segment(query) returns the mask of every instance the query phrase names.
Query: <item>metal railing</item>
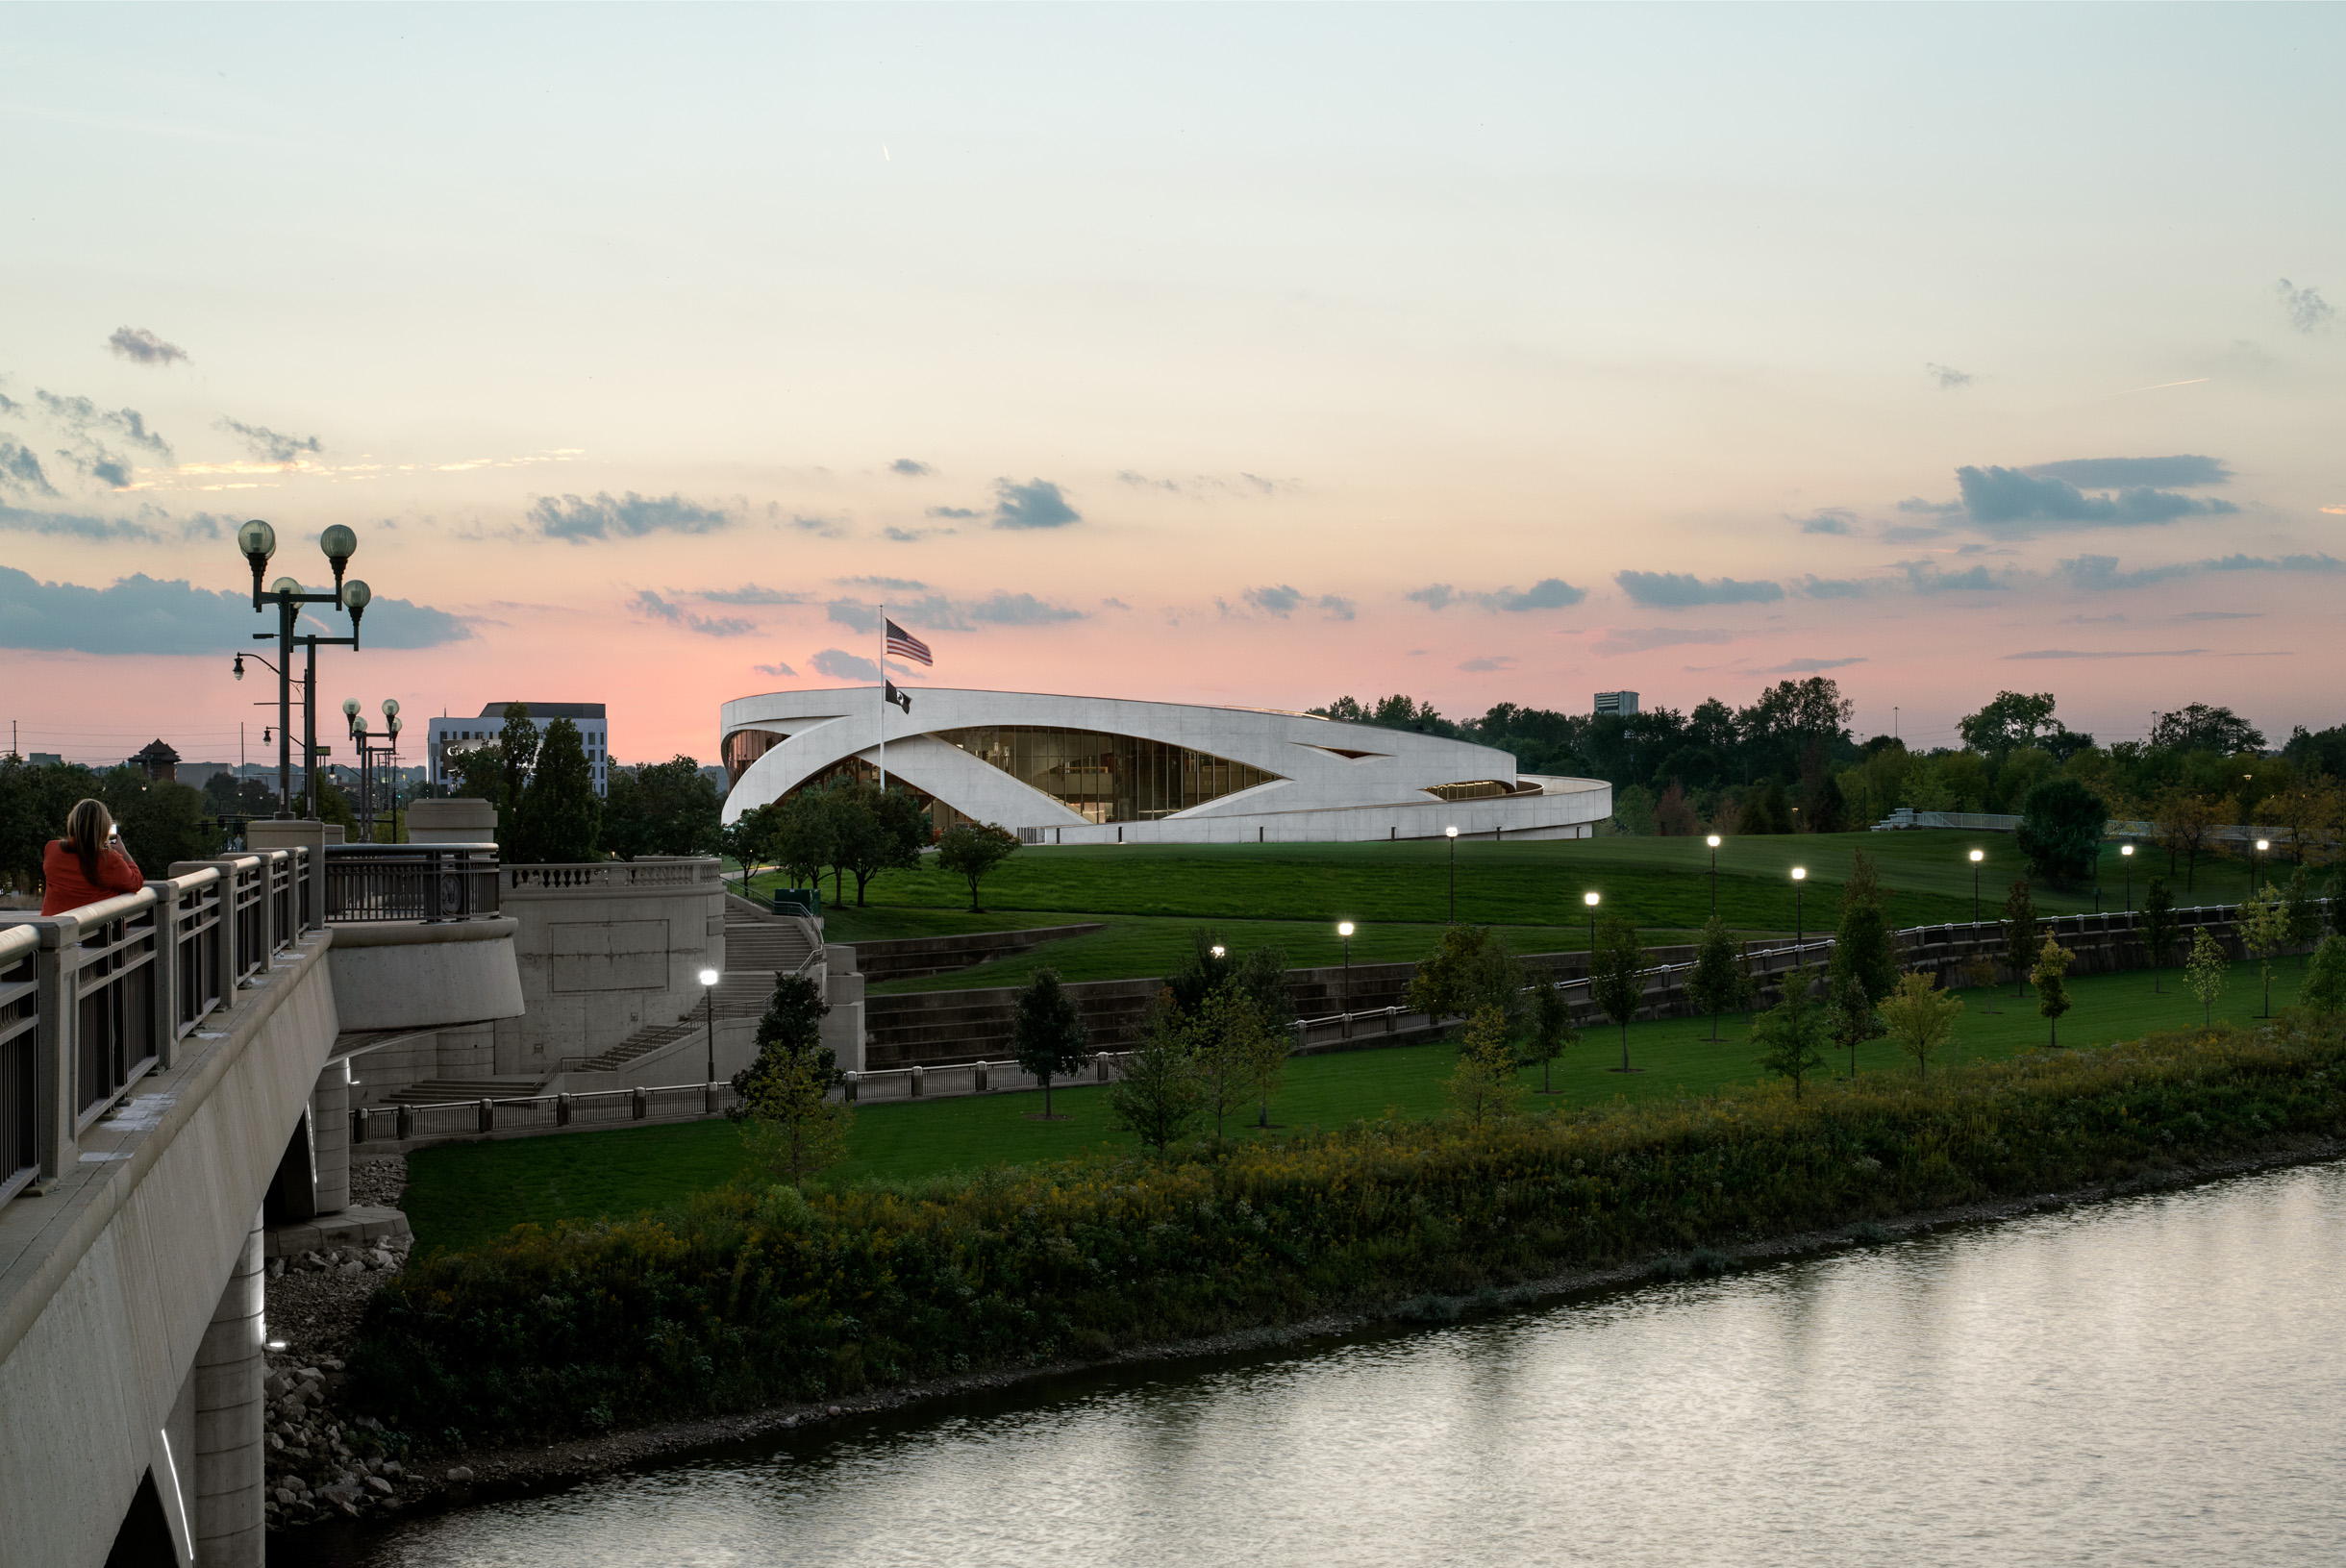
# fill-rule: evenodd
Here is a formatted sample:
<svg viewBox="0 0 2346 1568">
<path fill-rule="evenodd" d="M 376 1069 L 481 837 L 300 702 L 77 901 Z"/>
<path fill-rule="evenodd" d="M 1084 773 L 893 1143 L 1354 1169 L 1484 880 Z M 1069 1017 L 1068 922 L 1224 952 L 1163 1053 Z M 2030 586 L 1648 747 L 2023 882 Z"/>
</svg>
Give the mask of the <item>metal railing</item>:
<svg viewBox="0 0 2346 1568">
<path fill-rule="evenodd" d="M 495 845 L 326 845 L 324 919 L 327 924 L 399 921 L 435 922 L 494 917 L 499 910 L 500 874 Z"/>
<path fill-rule="evenodd" d="M 694 1120 L 719 1115 L 737 1104 L 738 1096 L 728 1082 L 546 1095 L 492 1098 L 427 1104 L 360 1107 L 350 1111 L 352 1144 L 429 1138 L 480 1136 L 502 1132 L 537 1133 L 626 1126 L 648 1121 Z"/>
<path fill-rule="evenodd" d="M 209 1019 L 235 1007 L 239 986 L 264 973 L 273 953 L 296 939 L 297 932 L 277 922 L 299 919 L 300 852 L 272 850 L 213 862 L 180 862 L 171 877 L 148 881 L 142 889 L 53 916 L 0 914 L 0 1202 L 58 1180 L 77 1163 L 79 1137 L 146 1074 L 171 1067 L 176 1051 Z"/>
<path fill-rule="evenodd" d="M 39 988 L 37 971 L 39 933 L 26 925 L 0 928 L 0 1203 L 5 1203 L 39 1175 Z"/>
</svg>

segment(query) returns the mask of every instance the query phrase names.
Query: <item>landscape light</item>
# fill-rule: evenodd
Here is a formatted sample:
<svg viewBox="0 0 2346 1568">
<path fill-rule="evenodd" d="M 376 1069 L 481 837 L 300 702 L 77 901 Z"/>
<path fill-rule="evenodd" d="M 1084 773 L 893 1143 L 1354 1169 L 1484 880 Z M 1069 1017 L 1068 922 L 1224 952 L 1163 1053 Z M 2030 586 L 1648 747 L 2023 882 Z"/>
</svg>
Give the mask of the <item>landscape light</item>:
<svg viewBox="0 0 2346 1568">
<path fill-rule="evenodd" d="M 1984 850 L 1974 849 L 1969 852 L 1969 859 L 1976 864 L 1984 860 Z"/>
<path fill-rule="evenodd" d="M 1796 887 L 1796 933 L 1795 965 L 1801 964 L 1805 956 L 1805 881 L 1807 874 L 1805 867 L 1793 866 L 1789 871 Z"/>
<path fill-rule="evenodd" d="M 2259 838 L 2256 842 L 2256 848 L 2258 852 L 2263 853 L 2269 850 L 2270 846 L 2268 840 Z"/>
<path fill-rule="evenodd" d="M 1459 830 L 1454 826 L 1450 826 L 1445 829 L 1445 836 L 1455 839 L 1458 835 Z"/>
<path fill-rule="evenodd" d="M 1598 906 L 1600 899 L 1600 894 L 1593 891 L 1584 893 L 1584 901 L 1586 906 L 1592 908 Z"/>
<path fill-rule="evenodd" d="M 1226 947 L 1217 944 L 1210 947 L 1210 951 L 1211 956 L 1217 959 L 1226 957 Z"/>
<path fill-rule="evenodd" d="M 2124 857 L 2132 857 L 2135 852 L 2135 847 L 2132 844 L 2128 844 L 2121 847 L 2120 854 Z"/>
<path fill-rule="evenodd" d="M 1718 849 L 1722 843 L 1722 839 L 1720 835 L 1714 834 L 1707 836 L 1707 846 L 1713 850 Z"/>
<path fill-rule="evenodd" d="M 1805 880 L 1807 873 L 1804 867 L 1794 866 L 1790 872 L 1791 879 L 1797 882 Z"/>
<path fill-rule="evenodd" d="M 1355 931 L 1355 924 L 1349 921 L 1338 922 L 1337 932 L 1340 936 L 1347 937 L 1351 936 Z"/>
<path fill-rule="evenodd" d="M 713 968 L 703 968 L 698 975 L 700 983 L 706 986 L 711 986 L 718 983 L 720 976 L 719 971 Z"/>
</svg>

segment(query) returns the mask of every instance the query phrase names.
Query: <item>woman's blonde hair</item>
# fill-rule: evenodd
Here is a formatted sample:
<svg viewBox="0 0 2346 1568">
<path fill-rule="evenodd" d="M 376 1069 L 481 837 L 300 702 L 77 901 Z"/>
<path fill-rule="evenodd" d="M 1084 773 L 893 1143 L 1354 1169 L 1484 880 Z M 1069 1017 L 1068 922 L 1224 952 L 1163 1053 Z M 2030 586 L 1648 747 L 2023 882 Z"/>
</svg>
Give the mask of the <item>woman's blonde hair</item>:
<svg viewBox="0 0 2346 1568">
<path fill-rule="evenodd" d="M 84 798 L 71 809 L 66 819 L 64 840 L 79 859 L 85 879 L 95 881 L 99 858 L 114 829 L 114 823 L 108 807 L 94 798 Z"/>
</svg>

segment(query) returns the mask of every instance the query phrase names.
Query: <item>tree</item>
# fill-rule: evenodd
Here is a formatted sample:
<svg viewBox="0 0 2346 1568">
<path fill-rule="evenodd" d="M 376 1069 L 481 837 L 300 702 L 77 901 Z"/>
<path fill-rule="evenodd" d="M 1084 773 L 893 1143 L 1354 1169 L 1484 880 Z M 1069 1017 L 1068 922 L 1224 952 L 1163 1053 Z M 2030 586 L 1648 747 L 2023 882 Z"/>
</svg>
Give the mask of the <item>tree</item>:
<svg viewBox="0 0 2346 1568">
<path fill-rule="evenodd" d="M 2060 947 L 2053 935 L 2047 933 L 2030 977 L 2037 988 L 2038 1011 L 2051 1025 L 2050 1044 L 2058 1047 L 2058 1019 L 2071 1008 L 2072 1002 L 2065 985 L 2065 975 L 2074 959 L 2074 954 Z"/>
<path fill-rule="evenodd" d="M 1020 847 L 1018 836 L 995 824 L 961 823 L 948 830 L 939 840 L 938 866 L 941 873 L 965 878 L 971 897 L 970 912 L 983 912 L 978 896 L 982 880 Z"/>
<path fill-rule="evenodd" d="M 1963 1000 L 1934 987 L 1933 976 L 1916 970 L 1902 976 L 1894 991 L 1881 1004 L 1881 1016 L 1890 1035 L 1897 1040 L 1902 1050 L 1917 1062 L 1918 1076 L 1927 1080 L 1928 1059 L 1951 1038 L 1957 1016 L 1963 1010 Z"/>
<path fill-rule="evenodd" d="M 858 907 L 864 907 L 870 879 L 886 869 L 918 870 L 920 849 L 925 840 L 925 818 L 911 796 L 902 791 L 889 791 L 885 797 L 875 784 L 849 784 L 825 792 L 827 806 L 834 812 L 832 849 L 836 864 L 856 880 Z M 913 808 L 908 817 L 906 806 Z"/>
<path fill-rule="evenodd" d="M 1991 988 L 1995 979 L 1995 960 L 1985 953 L 1975 952 L 1965 961 L 1962 967 L 1965 979 L 1974 988 L 1989 993 L 1983 997 L 1984 1010 L 1992 1015 L 1998 1011 L 1992 1005 L 1994 998 Z"/>
<path fill-rule="evenodd" d="M 121 832 L 125 851 L 148 879 L 162 879 L 173 861 L 205 859 L 216 853 L 222 837 L 216 825 L 207 819 L 202 792 L 190 786 L 148 778 L 141 769 L 126 766 L 108 770 L 95 792 L 112 813 Z M 62 816 L 55 834 L 63 833 Z"/>
<path fill-rule="evenodd" d="M 2181 925 L 2166 880 L 2154 876 L 2149 883 L 2141 914 L 2140 929 L 2154 977 L 2155 995 L 2161 991 L 2160 973 L 2171 956 L 2181 933 Z"/>
<path fill-rule="evenodd" d="M 1111 1127 L 1133 1134 L 1160 1154 L 1185 1135 L 1203 1109 L 1203 1093 L 1177 1006 L 1169 988 L 1161 988 L 1143 1022 L 1140 1043 L 1127 1058 L 1106 1095 Z"/>
<path fill-rule="evenodd" d="M 2187 985 L 2204 1003 L 2204 1026 L 2210 1022 L 2212 1002 L 2224 990 L 2231 961 L 2205 926 L 2195 930 L 2191 955 L 2184 967 Z"/>
<path fill-rule="evenodd" d="M 2010 886 L 2003 909 L 2001 925 L 2006 947 L 2007 963 L 2021 979 L 2016 984 L 2016 996 L 2025 995 L 2025 982 L 2036 954 L 2036 918 L 2029 883 L 2018 879 Z"/>
<path fill-rule="evenodd" d="M 1255 1065 L 1255 1086 L 1260 1105 L 1259 1126 L 1268 1128 L 1268 1100 L 1278 1087 L 1287 1057 L 1290 1034 L 1295 1021 L 1291 996 L 1285 980 L 1285 951 L 1276 945 L 1266 944 L 1250 949 L 1236 966 L 1229 982 L 1250 1000 L 1261 1024 Z"/>
<path fill-rule="evenodd" d="M 2056 883 L 2073 885 L 2089 882 L 2095 870 L 2109 814 L 2107 801 L 2074 778 L 2061 774 L 2035 784 L 2025 795 L 2016 838 L 2032 871 Z"/>
<path fill-rule="evenodd" d="M 1856 981 L 1867 998 L 1885 997 L 1896 984 L 1899 972 L 1886 907 L 1887 893 L 1881 887 L 1873 857 L 1863 852 L 1856 853 L 1850 874 L 1841 890 L 1840 916 L 1830 964 L 1833 995 L 1838 998 L 1846 983 Z"/>
<path fill-rule="evenodd" d="M 1230 983 L 1237 972 L 1238 963 L 1217 931 L 1203 927 L 1192 929 L 1191 951 L 1180 968 L 1164 983 L 1182 1015 L 1193 1017 L 1202 1009 L 1208 998 Z"/>
<path fill-rule="evenodd" d="M 1959 720 L 1958 730 L 1966 747 L 1987 756 L 2000 757 L 2016 748 L 2035 744 L 2040 735 L 2050 735 L 2059 728 L 2054 718 L 2056 696 L 2052 693 L 2024 694 L 2002 690 L 1979 711 Z"/>
<path fill-rule="evenodd" d="M 2301 968 L 2304 962 L 2303 955 L 2319 939 L 2322 930 L 2322 913 L 2307 867 L 2301 863 L 2293 871 L 2282 893 L 2285 911 L 2285 945 L 2301 952 Z"/>
<path fill-rule="evenodd" d="M 1771 778 L 1755 789 L 1746 791 L 1737 817 L 1735 832 L 1740 836 L 1788 834 L 1794 831 L 1789 804 L 1782 783 Z"/>
<path fill-rule="evenodd" d="M 1626 1028 L 1643 1003 L 1645 958 L 1635 924 L 1617 915 L 1607 917 L 1600 927 L 1590 962 L 1590 995 L 1597 1005 L 1621 1030 L 1623 1073 L 1630 1071 Z"/>
<path fill-rule="evenodd" d="M 1214 1116 L 1216 1142 L 1222 1138 L 1227 1115 L 1253 1096 L 1270 1048 L 1268 1033 L 1251 998 L 1234 984 L 1224 984 L 1209 995 L 1188 1021 L 1189 1047 L 1202 1095 L 1204 1108 Z"/>
<path fill-rule="evenodd" d="M 1864 983 L 1854 976 L 1846 976 L 1836 980 L 1830 979 L 1826 1029 L 1834 1042 L 1849 1052 L 1851 1078 L 1857 1075 L 1857 1052 L 1859 1045 L 1882 1034 L 1884 1031 Z"/>
<path fill-rule="evenodd" d="M 2214 831 L 2230 813 L 2228 806 L 2214 802 L 2182 784 L 2161 792 L 2154 807 L 2153 839 L 2169 853 L 2171 876 L 2179 855 L 2184 859 L 2187 894 L 2195 889 L 2196 859 L 2209 848 Z"/>
<path fill-rule="evenodd" d="M 490 797 L 498 807 L 498 842 L 511 852 L 515 843 L 516 821 L 520 805 L 537 761 L 541 738 L 526 703 L 508 704 L 494 752 L 497 793 Z"/>
<path fill-rule="evenodd" d="M 2341 797 L 2336 784 L 2326 778 L 2303 778 L 2277 792 L 2265 802 L 2266 812 L 2279 831 L 2279 843 L 2287 848 L 2298 866 L 2326 864 L 2337 852 Z"/>
<path fill-rule="evenodd" d="M 2270 987 L 2276 956 L 2288 944 L 2290 933 L 2289 909 L 2280 890 L 2268 882 L 2260 892 L 2241 906 L 2237 925 L 2238 935 L 2247 954 L 2258 960 L 2263 987 L 2262 1017 L 2270 1018 Z"/>
<path fill-rule="evenodd" d="M 1088 1045 L 1088 1035 L 1074 999 L 1065 991 L 1055 969 L 1038 968 L 1017 996 L 1011 1034 L 1012 1051 L 1019 1065 L 1038 1079 L 1045 1093 L 1044 1121 L 1053 1120 L 1051 1094 L 1053 1078 L 1070 1076 L 1081 1067 Z"/>
<path fill-rule="evenodd" d="M 1453 1108 L 1474 1135 L 1480 1137 L 1486 1130 L 1516 1111 L 1522 1091 L 1515 1059 L 1509 1047 L 1509 1024 L 1499 1009 L 1485 1006 L 1475 1010 L 1462 1034 L 1459 1063 L 1444 1087 Z"/>
<path fill-rule="evenodd" d="M 803 790 L 775 807 L 765 845 L 796 885 L 818 887 L 823 868 L 834 863 L 835 818 L 819 791 Z"/>
<path fill-rule="evenodd" d="M 1807 1075 L 1824 1065 L 1823 1044 L 1828 1025 L 1826 1010 L 1812 995 L 1817 973 L 1805 964 L 1784 975 L 1780 1003 L 1755 1019 L 1753 1036 L 1761 1049 L 1758 1063 L 1763 1070 L 1792 1082 L 1796 1099 L 1801 1098 Z"/>
<path fill-rule="evenodd" d="M 568 718 L 557 718 L 548 726 L 517 810 L 512 858 L 523 863 L 571 863 L 594 859 L 602 808 L 579 732 Z"/>
<path fill-rule="evenodd" d="M 1462 1017 L 1484 1008 L 1496 1008 L 1507 1021 L 1510 1034 L 1520 1029 L 1525 1004 L 1522 969 L 1506 942 L 1486 926 L 1457 925 L 1445 928 L 1434 953 L 1418 964 L 1409 986 L 1405 1006 L 1431 1018 Z"/>
<path fill-rule="evenodd" d="M 695 758 L 679 755 L 665 762 L 610 770 L 601 834 L 602 846 L 626 860 L 648 855 L 689 856 L 731 852 L 721 821 L 723 802 L 716 785 L 702 772 Z"/>
<path fill-rule="evenodd" d="M 2313 955 L 2300 996 L 2300 1005 L 2317 1015 L 2334 1016 L 2346 1010 L 2346 939 L 2334 932 L 2323 940 Z"/>
<path fill-rule="evenodd" d="M 1535 986 L 1530 1010 L 1530 1029 L 1519 1055 L 1525 1063 L 1542 1066 L 1542 1095 L 1552 1094 L 1551 1065 L 1566 1047 L 1579 1041 L 1580 1035 L 1571 1019 L 1570 1006 L 1558 985 L 1544 981 Z"/>
<path fill-rule="evenodd" d="M 1718 1041 L 1718 1017 L 1723 1011 L 1743 1002 L 1748 982 L 1737 957 L 1736 944 L 1721 918 L 1714 915 L 1707 923 L 1698 941 L 1694 962 L 1685 983 L 1688 997 L 1699 1010 L 1710 1013 L 1712 1019 L 1711 1042 Z"/>
<path fill-rule="evenodd" d="M 748 1143 L 762 1164 L 795 1185 L 842 1157 L 852 1110 L 828 1097 L 837 1079 L 835 1052 L 820 1045 L 820 1022 L 829 1010 L 814 983 L 803 976 L 777 974 L 775 988 L 757 1028 L 758 1054 L 751 1065 L 732 1078 L 739 1102 L 727 1115 L 744 1125 Z"/>
<path fill-rule="evenodd" d="M 1839 833 L 1848 829 L 1846 801 L 1834 777 L 1823 772 L 1803 795 L 1809 806 L 1804 815 L 1804 830 L 1812 833 Z"/>
<path fill-rule="evenodd" d="M 2225 758 L 2264 750 L 2265 736 L 2229 708 L 2193 703 L 2178 710 L 2156 715 L 2149 744 L 2155 749 L 2186 752 L 2210 752 Z"/>
</svg>

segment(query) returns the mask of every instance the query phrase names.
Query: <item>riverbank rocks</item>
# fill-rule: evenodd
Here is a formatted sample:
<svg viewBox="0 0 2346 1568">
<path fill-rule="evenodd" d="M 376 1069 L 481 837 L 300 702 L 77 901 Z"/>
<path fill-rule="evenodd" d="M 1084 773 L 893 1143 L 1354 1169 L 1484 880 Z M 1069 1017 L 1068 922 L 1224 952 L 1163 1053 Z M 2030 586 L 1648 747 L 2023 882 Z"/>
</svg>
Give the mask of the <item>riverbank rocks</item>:
<svg viewBox="0 0 2346 1568">
<path fill-rule="evenodd" d="M 267 1352 L 263 1382 L 264 1519 L 272 1531 L 331 1519 L 361 1518 L 394 1512 L 415 1484 L 400 1463 L 406 1437 L 367 1418 L 345 1419 L 336 1404 L 346 1361 L 368 1298 L 407 1263 L 413 1239 L 404 1235 L 378 1243 L 321 1249 L 269 1261 L 265 1286 L 265 1320 L 277 1348 Z M 404 1160 L 368 1161 L 366 1201 L 394 1205 L 404 1184 Z M 354 1168 L 354 1198 L 361 1183 Z"/>
</svg>

